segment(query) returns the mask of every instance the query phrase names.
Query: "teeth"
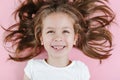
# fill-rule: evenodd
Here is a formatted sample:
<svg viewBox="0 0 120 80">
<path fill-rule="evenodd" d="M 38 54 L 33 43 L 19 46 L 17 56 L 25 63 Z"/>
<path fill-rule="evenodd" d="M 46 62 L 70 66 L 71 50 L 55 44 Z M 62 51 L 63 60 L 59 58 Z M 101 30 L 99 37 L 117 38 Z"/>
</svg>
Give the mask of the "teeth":
<svg viewBox="0 0 120 80">
<path fill-rule="evenodd" d="M 58 49 L 62 49 L 66 46 L 52 46 L 53 48 Z"/>
</svg>

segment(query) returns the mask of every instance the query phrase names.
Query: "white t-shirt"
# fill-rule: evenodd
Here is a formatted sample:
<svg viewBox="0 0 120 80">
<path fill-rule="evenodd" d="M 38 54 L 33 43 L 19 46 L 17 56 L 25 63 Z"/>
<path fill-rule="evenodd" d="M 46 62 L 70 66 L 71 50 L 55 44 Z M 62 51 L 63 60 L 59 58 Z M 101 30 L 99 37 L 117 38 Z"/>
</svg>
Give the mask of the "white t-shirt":
<svg viewBox="0 0 120 80">
<path fill-rule="evenodd" d="M 37 59 L 37 60 L 30 59 L 32 60 L 28 61 L 28 63 L 24 70 L 26 75 L 31 79 L 29 80 L 89 80 L 90 76 L 87 66 L 83 63 L 79 61 L 71 61 L 73 62 L 69 65 L 65 67 L 58 67 L 60 68 L 52 66 L 47 63 L 46 62 L 44 59 L 40 60 Z"/>
</svg>

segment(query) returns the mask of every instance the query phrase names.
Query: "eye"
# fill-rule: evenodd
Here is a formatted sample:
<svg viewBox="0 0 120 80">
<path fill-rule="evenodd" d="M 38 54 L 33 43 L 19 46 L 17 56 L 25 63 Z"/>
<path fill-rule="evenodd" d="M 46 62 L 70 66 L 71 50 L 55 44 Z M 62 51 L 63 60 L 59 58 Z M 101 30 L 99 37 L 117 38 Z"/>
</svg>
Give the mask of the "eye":
<svg viewBox="0 0 120 80">
<path fill-rule="evenodd" d="M 53 31 L 47 31 L 47 35 L 49 33 L 56 33 Z"/>
<path fill-rule="evenodd" d="M 64 30 L 63 33 L 70 33 L 70 31 L 68 30 Z"/>
</svg>

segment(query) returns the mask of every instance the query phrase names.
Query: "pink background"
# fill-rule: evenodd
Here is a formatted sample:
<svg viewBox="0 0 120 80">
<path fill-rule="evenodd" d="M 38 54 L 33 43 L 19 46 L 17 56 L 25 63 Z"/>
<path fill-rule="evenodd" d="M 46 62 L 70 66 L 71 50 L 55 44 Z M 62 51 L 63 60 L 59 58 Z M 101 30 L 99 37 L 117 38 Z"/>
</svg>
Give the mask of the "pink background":
<svg viewBox="0 0 120 80">
<path fill-rule="evenodd" d="M 114 47 L 113 45 L 114 50 L 110 53 L 112 53 L 112 56 L 109 58 L 105 60 L 104 60 L 102 64 L 99 64 L 99 61 L 97 60 L 92 59 L 85 56 L 79 51 L 75 49 L 74 48 L 71 52 L 70 58 L 73 59 L 77 59 L 82 61 L 88 65 L 90 71 L 91 77 L 91 79 L 89 80 L 120 80 L 120 48 L 120 16 L 120 7 L 119 0 L 110 0 L 110 4 L 111 8 L 115 11 L 116 15 L 116 20 L 117 24 L 112 24 L 112 27 L 110 29 L 113 34 L 113 41 Z M 26 62 L 21 62 L 7 61 L 8 55 L 9 53 L 4 49 L 2 41 L 3 39 L 3 33 L 4 31 L 1 27 L 0 30 L 0 80 L 22 80 L 23 78 L 23 70 L 26 64 Z M 1 25 L 7 28 L 9 26 L 15 22 L 12 15 L 11 15 L 14 10 L 15 10 L 18 5 L 17 0 L 0 0 L 0 25 Z"/>
</svg>

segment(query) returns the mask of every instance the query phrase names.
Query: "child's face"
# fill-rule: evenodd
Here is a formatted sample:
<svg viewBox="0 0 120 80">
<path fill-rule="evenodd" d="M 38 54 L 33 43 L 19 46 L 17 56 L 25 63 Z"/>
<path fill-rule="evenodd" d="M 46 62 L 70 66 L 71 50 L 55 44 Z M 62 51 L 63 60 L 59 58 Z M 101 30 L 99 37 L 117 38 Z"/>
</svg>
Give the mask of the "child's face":
<svg viewBox="0 0 120 80">
<path fill-rule="evenodd" d="M 45 48 L 47 52 L 49 57 L 55 57 L 53 58 L 57 57 L 56 58 L 60 57 L 64 58 L 62 57 L 68 57 L 68 54 L 69 52 L 72 48 L 74 43 L 76 43 L 75 33 L 74 32 L 74 28 L 73 26 L 75 22 L 74 19 L 71 18 L 71 17 L 64 13 L 53 13 L 49 15 L 43 19 L 43 27 L 42 34 L 41 39 L 40 37 L 42 44 L 43 42 L 44 48 Z"/>
</svg>

